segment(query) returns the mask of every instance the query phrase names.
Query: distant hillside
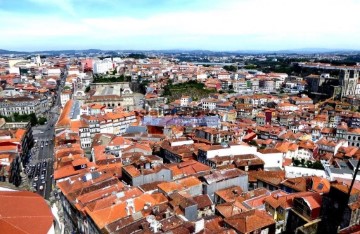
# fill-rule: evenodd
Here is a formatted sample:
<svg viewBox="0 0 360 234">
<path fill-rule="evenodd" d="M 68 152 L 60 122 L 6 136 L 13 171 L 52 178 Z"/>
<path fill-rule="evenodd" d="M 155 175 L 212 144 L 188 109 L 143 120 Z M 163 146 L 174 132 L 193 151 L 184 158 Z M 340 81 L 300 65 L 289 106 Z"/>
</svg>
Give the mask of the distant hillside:
<svg viewBox="0 0 360 234">
<path fill-rule="evenodd" d="M 33 51 L 29 52 L 21 51 L 15 51 L 0 49 L 0 55 L 9 54 L 49 54 L 53 55 L 66 54 L 73 54 L 82 53 L 86 54 L 97 53 L 112 53 L 116 52 L 129 53 L 153 53 L 174 54 L 178 53 L 203 55 L 204 54 L 218 56 L 222 55 L 245 54 L 306 54 L 337 53 L 359 53 L 360 50 L 344 49 L 337 49 L 315 48 L 305 48 L 301 49 L 275 50 L 226 50 L 222 51 L 200 50 L 191 50 L 179 49 L 157 50 L 103 50 L 99 49 L 71 50 L 55 50 Z"/>
<path fill-rule="evenodd" d="M 4 54 L 2 55 L 7 54 L 28 54 L 28 52 L 13 51 L 0 49 L 0 54 Z"/>
</svg>

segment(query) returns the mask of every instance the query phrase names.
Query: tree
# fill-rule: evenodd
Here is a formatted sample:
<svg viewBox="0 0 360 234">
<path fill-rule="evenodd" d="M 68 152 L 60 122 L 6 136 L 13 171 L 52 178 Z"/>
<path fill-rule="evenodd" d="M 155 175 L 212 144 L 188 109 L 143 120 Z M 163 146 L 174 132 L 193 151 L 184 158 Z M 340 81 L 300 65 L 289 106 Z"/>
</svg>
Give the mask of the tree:
<svg viewBox="0 0 360 234">
<path fill-rule="evenodd" d="M 38 123 L 41 125 L 44 125 L 46 123 L 47 119 L 43 117 L 41 117 L 38 119 Z"/>
<path fill-rule="evenodd" d="M 227 66 L 229 65 L 225 65 L 223 68 L 228 71 L 235 72 L 237 71 L 237 67 L 233 65 Z"/>
<path fill-rule="evenodd" d="M 315 169 L 323 170 L 324 168 L 321 162 L 319 161 L 317 161 L 313 163 L 312 168 Z"/>
<path fill-rule="evenodd" d="M 295 166 L 299 166 L 300 165 L 300 161 L 298 159 L 294 159 L 293 157 L 293 165 Z"/>
<path fill-rule="evenodd" d="M 90 90 L 90 86 L 87 86 L 85 89 L 85 93 L 88 93 Z"/>
<path fill-rule="evenodd" d="M 249 145 L 258 147 L 259 146 L 255 140 L 251 140 L 249 143 Z"/>
<path fill-rule="evenodd" d="M 308 168 L 312 168 L 313 164 L 312 161 L 308 161 L 307 160 L 306 165 Z"/>
<path fill-rule="evenodd" d="M 143 54 L 132 53 L 127 56 L 129 58 L 140 59 L 144 59 L 147 57 Z"/>
<path fill-rule="evenodd" d="M 38 122 L 37 118 L 35 114 L 36 113 L 31 113 L 29 116 L 29 121 L 30 121 L 32 126 L 36 125 Z"/>
</svg>

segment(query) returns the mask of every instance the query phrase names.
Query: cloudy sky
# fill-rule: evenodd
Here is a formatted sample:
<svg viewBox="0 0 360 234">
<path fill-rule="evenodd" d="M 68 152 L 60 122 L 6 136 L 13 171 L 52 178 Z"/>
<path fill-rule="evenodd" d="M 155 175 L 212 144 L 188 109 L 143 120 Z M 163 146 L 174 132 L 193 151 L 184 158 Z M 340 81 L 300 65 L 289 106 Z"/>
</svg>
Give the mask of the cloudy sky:
<svg viewBox="0 0 360 234">
<path fill-rule="evenodd" d="M 268 50 L 314 48 L 347 49 L 360 49 L 360 21 L 358 16 L 360 8 L 360 0 L 237 0 L 0 0 L 0 49 L 18 50 L 79 49 L 199 49 L 222 50 Z"/>
</svg>

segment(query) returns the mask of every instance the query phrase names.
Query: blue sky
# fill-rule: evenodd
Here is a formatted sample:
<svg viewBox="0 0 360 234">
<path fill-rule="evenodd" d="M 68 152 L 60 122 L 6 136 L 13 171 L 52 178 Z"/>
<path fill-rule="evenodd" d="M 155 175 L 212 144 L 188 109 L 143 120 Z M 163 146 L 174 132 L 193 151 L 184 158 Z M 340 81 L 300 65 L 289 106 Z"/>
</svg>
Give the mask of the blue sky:
<svg viewBox="0 0 360 234">
<path fill-rule="evenodd" d="M 360 49 L 360 21 L 357 16 L 360 8 L 360 0 L 296 0 L 153 0 L 0 0 L 0 49 L 20 50 L 79 49 L 97 48 L 102 49 L 198 49 L 221 50 L 273 50 L 307 48 Z"/>
</svg>

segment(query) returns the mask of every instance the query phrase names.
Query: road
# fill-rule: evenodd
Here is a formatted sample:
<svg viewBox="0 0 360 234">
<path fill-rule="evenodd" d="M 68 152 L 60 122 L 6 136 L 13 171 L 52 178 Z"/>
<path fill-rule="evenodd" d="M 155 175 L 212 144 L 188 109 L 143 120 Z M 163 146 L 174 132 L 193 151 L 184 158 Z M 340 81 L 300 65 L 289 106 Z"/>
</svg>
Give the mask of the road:
<svg viewBox="0 0 360 234">
<path fill-rule="evenodd" d="M 47 122 L 45 125 L 35 126 L 33 128 L 33 137 L 36 143 L 32 150 L 32 157 L 29 165 L 35 165 L 35 171 L 31 179 L 29 176 L 30 184 L 36 189 L 38 194 L 42 195 L 45 199 L 49 199 L 52 190 L 53 184 L 53 174 L 54 152 L 54 143 L 55 125 L 58 119 L 60 112 L 60 93 L 64 85 L 59 85 L 57 92 L 57 96 L 54 102 L 54 104 L 49 111 L 47 115 Z M 44 177 L 42 180 L 41 177 L 42 173 L 44 173 Z M 36 174 L 38 179 L 39 180 L 35 181 Z M 39 164 L 39 168 L 37 172 L 37 168 Z M 43 189 L 40 189 L 42 185 Z"/>
</svg>

